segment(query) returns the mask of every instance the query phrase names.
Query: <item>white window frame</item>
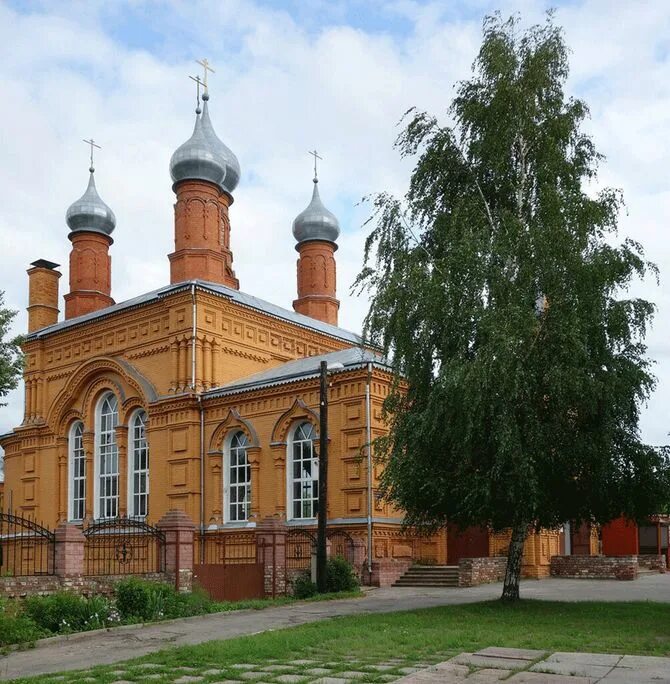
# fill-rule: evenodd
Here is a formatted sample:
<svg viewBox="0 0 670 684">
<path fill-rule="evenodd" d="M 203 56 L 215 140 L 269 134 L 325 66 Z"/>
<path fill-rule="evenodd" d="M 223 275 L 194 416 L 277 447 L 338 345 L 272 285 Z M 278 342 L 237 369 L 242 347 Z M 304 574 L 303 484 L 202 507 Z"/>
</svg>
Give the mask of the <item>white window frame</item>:
<svg viewBox="0 0 670 684">
<path fill-rule="evenodd" d="M 251 469 L 248 457 L 248 449 L 251 444 L 244 430 L 233 430 L 226 437 L 223 453 L 224 481 L 223 501 L 224 509 L 224 523 L 247 523 L 251 512 Z M 231 514 L 232 505 L 239 506 L 242 502 L 246 516 L 238 517 Z M 240 464 L 238 460 L 232 457 L 239 456 L 242 452 L 244 456 L 244 463 Z M 244 498 L 241 503 L 238 499 L 240 492 L 244 493 Z M 240 438 L 240 442 L 234 444 L 236 438 Z M 231 501 L 235 492 L 235 502 Z M 241 474 L 245 475 L 243 479 L 239 478 Z M 234 471 L 236 477 L 231 477 Z"/>
<path fill-rule="evenodd" d="M 317 447 L 319 440 L 315 425 L 308 421 L 301 421 L 294 426 L 290 432 L 287 442 L 287 520 L 313 520 L 317 518 L 318 504 L 318 466 Z M 311 475 L 307 475 L 304 469 L 300 470 L 299 478 L 294 476 L 294 470 L 296 447 L 301 451 L 301 462 L 311 460 Z M 298 433 L 305 426 L 309 427 L 309 439 L 298 439 Z M 294 484 L 300 484 L 300 498 L 294 498 Z M 305 458 L 304 450 L 311 441 L 311 458 Z M 295 515 L 294 504 L 300 502 L 300 515 Z M 305 496 L 308 485 L 311 490 L 311 496 Z"/>
<path fill-rule="evenodd" d="M 146 436 L 147 415 L 145 409 L 137 409 L 131 416 L 128 425 L 127 474 L 128 474 L 127 489 L 129 517 L 146 518 L 149 510 L 149 473 L 150 455 L 148 442 Z M 144 481 L 144 487 L 143 491 L 136 486 L 136 476 Z M 136 467 L 136 454 L 141 462 L 142 456 L 144 451 L 144 463 L 139 463 L 140 467 Z M 142 498 L 144 502 L 143 512 L 141 504 Z"/>
<path fill-rule="evenodd" d="M 116 441 L 116 428 L 119 416 L 118 409 L 118 400 L 113 392 L 107 392 L 99 398 L 96 408 L 95 416 L 94 503 L 94 518 L 99 519 L 110 519 L 118 516 L 120 499 L 119 492 L 119 485 L 120 475 L 118 447 Z M 103 407 L 107 401 L 111 408 L 113 403 L 113 410 L 110 414 L 111 425 L 103 414 Z M 107 464 L 105 468 L 106 472 L 102 472 L 103 455 Z M 109 485 L 109 494 L 103 493 L 107 485 Z M 106 424 L 103 432 L 103 418 Z"/>
<path fill-rule="evenodd" d="M 83 433 L 84 427 L 83 422 L 78 420 L 71 424 L 68 436 L 68 520 L 75 521 L 82 521 L 86 513 L 86 458 L 83 445 Z M 83 495 L 80 497 L 75 496 L 78 483 L 83 483 Z M 81 474 L 77 474 L 76 466 L 80 464 L 82 467 Z M 77 508 L 80 508 L 81 515 L 77 515 Z"/>
</svg>

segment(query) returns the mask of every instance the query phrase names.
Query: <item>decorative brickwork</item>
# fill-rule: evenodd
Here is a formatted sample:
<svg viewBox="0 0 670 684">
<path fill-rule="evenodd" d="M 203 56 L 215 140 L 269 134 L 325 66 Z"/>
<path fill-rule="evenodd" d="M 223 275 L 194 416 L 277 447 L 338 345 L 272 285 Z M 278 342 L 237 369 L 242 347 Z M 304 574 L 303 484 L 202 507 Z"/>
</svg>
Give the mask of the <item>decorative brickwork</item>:
<svg viewBox="0 0 670 684">
<path fill-rule="evenodd" d="M 633 555 L 625 556 L 554 556 L 551 560 L 551 576 L 590 579 L 602 579 L 635 580 L 638 576 L 638 557 Z"/>
<path fill-rule="evenodd" d="M 111 258 L 108 251 L 113 239 L 105 235 L 94 232 L 73 232 L 70 236 L 72 243 L 72 248 L 70 256 L 70 292 L 65 295 L 65 319 L 73 318 L 96 311 L 114 304 L 111 294 Z"/>
<path fill-rule="evenodd" d="M 196 279 L 219 283 L 239 290 L 239 284 L 232 267 L 233 256 L 230 247 L 230 227 L 228 211 L 231 198 L 214 184 L 199 180 L 184 180 L 175 185 L 177 200 L 174 206 L 175 218 L 175 251 L 169 255 L 171 279 L 171 284 Z"/>
<path fill-rule="evenodd" d="M 300 256 L 297 262 L 297 280 L 298 298 L 293 303 L 294 311 L 337 326 L 338 318 L 339 302 L 336 297 L 336 265 L 334 254 L 336 247 L 332 242 L 315 240 L 302 243 L 298 245 Z"/>
<path fill-rule="evenodd" d="M 464 558 L 459 560 L 459 587 L 470 587 L 482 584 L 500 581 L 504 579 L 507 561 L 506 557 L 501 556 L 497 557 Z"/>
</svg>

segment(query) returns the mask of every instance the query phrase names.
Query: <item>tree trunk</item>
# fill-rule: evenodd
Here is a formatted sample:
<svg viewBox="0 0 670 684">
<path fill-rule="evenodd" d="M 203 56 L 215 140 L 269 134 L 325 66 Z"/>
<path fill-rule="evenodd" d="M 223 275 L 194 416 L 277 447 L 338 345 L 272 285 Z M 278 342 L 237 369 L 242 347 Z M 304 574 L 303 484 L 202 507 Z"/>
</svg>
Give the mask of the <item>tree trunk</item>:
<svg viewBox="0 0 670 684">
<path fill-rule="evenodd" d="M 504 601 L 515 601 L 519 600 L 519 587 L 521 572 L 521 568 L 524 544 L 527 535 L 528 525 L 525 523 L 517 523 L 512 529 L 512 533 L 508 551 L 506 571 L 501 599 Z"/>
</svg>

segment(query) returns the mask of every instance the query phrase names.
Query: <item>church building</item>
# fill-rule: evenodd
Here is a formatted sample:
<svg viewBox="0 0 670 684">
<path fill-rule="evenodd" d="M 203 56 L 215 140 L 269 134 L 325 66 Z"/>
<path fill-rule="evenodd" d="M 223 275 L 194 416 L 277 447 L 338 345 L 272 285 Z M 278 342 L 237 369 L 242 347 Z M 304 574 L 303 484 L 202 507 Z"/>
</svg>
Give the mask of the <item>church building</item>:
<svg viewBox="0 0 670 684">
<path fill-rule="evenodd" d="M 184 510 L 200 530 L 252 531 L 258 522 L 270 517 L 307 530 L 316 526 L 318 486 L 319 366 L 324 359 L 329 365 L 329 450 L 328 525 L 361 540 L 373 560 L 409 555 L 442 564 L 447 562 L 446 534 L 427 539 L 406 537 L 401 530 L 402 516 L 378 495 L 378 466 L 370 462 L 367 443 L 384 432 L 381 411 L 392 377 L 384 360 L 357 335 L 337 326 L 336 256 L 339 222 L 322 202 L 315 176 L 310 204 L 292 222 L 297 258 L 297 295 L 291 311 L 242 291 L 233 267 L 230 214 L 241 169 L 235 154 L 217 137 L 210 116 L 206 87 L 191 137 L 174 152 L 169 165 L 174 194 L 174 251 L 169 254 L 170 283 L 117 304 L 112 294 L 112 238 L 130 239 L 98 192 L 92 162 L 86 192 L 66 210 L 71 245 L 68 291 L 64 295 L 64 318 L 59 321 L 59 266 L 41 257 L 28 269 L 28 334 L 25 341 L 25 414 L 22 424 L 0 439 L 5 452 L 5 507 L 53 527 L 64 521 L 83 524 L 122 516 L 137 517 L 154 524 L 170 509 Z"/>
</svg>

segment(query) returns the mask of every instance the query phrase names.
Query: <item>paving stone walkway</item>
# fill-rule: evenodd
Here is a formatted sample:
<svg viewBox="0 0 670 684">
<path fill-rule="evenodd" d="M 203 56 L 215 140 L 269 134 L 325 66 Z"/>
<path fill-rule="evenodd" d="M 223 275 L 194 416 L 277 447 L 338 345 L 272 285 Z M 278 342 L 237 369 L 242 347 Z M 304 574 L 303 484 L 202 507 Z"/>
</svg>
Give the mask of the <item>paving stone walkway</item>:
<svg viewBox="0 0 670 684">
<path fill-rule="evenodd" d="M 599 682 L 623 684 L 670 684 L 670 658 L 606 654 L 556 652 L 552 653 L 536 650 L 489 647 L 475 653 L 461 653 L 455 657 L 397 680 L 397 684 L 483 684 L 502 681 L 518 684 L 595 684 Z"/>
<path fill-rule="evenodd" d="M 282 661 L 271 660 L 260 663 L 236 663 L 224 666 L 179 667 L 168 673 L 163 665 L 145 663 L 96 671 L 96 677 L 89 671 L 40 678 L 40 684 L 74 684 L 82 682 L 109 682 L 113 684 L 134 684 L 143 682 L 157 684 L 351 684 L 366 682 L 409 684 L 486 684 L 503 681 L 519 684 L 656 684 L 670 683 L 670 658 L 605 654 L 549 652 L 537 650 L 489 647 L 475 653 L 462 653 L 445 659 L 445 652 L 420 661 L 410 658 L 377 659 L 344 658 L 336 662 L 317 657 Z"/>
</svg>

